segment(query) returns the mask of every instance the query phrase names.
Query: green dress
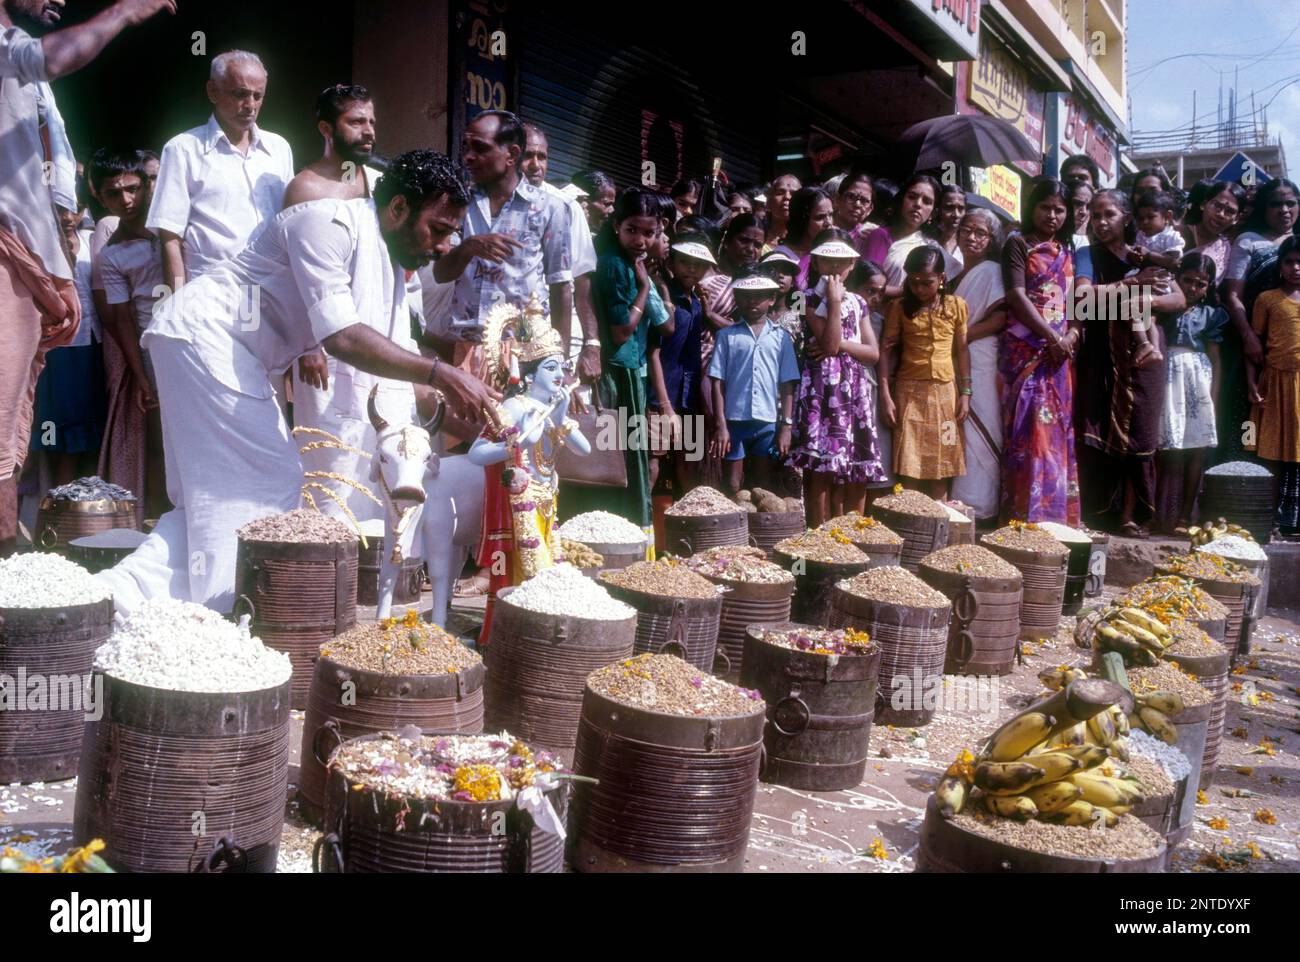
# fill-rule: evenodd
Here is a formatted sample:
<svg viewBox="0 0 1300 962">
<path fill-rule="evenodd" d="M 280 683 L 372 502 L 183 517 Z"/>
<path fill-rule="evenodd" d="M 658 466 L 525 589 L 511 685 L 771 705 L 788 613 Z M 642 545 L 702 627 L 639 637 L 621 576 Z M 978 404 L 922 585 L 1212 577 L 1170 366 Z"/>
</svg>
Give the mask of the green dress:
<svg viewBox="0 0 1300 962">
<path fill-rule="evenodd" d="M 629 311 L 638 296 L 634 266 L 618 249 L 600 255 L 591 291 L 600 335 L 602 375 L 595 387 L 602 407 L 619 418 L 618 436 L 625 449 L 628 482 L 626 488 L 591 487 L 562 484 L 559 506 L 561 520 L 589 511 L 603 510 L 619 515 L 647 530 L 649 544 L 653 544 L 649 475 L 649 437 L 645 424 L 647 339 L 650 328 L 665 323 L 670 316 L 652 283 L 643 313 L 632 337 L 615 347 L 610 328 L 627 324 Z M 600 438 L 590 438 L 594 447 Z M 602 431 L 601 437 L 608 437 L 608 431 Z"/>
</svg>

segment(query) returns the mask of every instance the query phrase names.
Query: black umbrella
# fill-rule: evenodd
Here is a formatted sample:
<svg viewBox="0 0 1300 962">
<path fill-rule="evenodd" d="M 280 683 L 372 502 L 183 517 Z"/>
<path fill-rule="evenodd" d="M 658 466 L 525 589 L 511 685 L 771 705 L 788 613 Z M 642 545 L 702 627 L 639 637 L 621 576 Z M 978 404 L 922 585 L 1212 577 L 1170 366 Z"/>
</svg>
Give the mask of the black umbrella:
<svg viewBox="0 0 1300 962">
<path fill-rule="evenodd" d="M 989 116 L 960 114 L 936 117 L 913 125 L 903 132 L 898 140 L 901 145 L 918 151 L 915 169 L 922 170 L 942 167 L 946 161 L 968 166 L 985 167 L 1017 161 L 1034 161 L 1040 159 L 1041 153 L 1019 130 L 1006 121 Z"/>
</svg>

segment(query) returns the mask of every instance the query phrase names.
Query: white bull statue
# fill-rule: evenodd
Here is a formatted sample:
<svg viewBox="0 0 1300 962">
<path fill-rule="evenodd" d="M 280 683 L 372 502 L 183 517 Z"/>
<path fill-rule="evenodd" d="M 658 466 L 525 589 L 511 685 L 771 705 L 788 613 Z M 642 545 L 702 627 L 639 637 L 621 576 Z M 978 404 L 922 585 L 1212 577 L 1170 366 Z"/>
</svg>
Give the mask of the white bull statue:
<svg viewBox="0 0 1300 962">
<path fill-rule="evenodd" d="M 366 409 L 377 436 L 370 477 L 381 489 L 385 510 L 385 547 L 380 566 L 377 618 L 389 618 L 398 573 L 403 558 L 420 557 L 426 560 L 432 591 L 429 621 L 444 627 L 453 584 L 479 537 L 484 500 L 484 470 L 464 456 L 439 457 L 432 449 L 431 434 L 437 432 L 445 410 L 441 403 L 427 429 L 413 424 L 391 425 L 378 414 L 373 389 Z"/>
</svg>

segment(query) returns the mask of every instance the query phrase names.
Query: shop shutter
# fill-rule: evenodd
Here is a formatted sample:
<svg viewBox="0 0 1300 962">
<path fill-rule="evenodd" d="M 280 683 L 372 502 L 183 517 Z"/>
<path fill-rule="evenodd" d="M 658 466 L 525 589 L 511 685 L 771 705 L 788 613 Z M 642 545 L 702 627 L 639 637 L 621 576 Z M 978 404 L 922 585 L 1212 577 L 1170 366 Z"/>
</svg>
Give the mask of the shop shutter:
<svg viewBox="0 0 1300 962">
<path fill-rule="evenodd" d="M 723 157 L 723 168 L 733 182 L 754 183 L 761 178 L 767 131 L 774 128 L 744 108 L 754 97 L 731 90 L 728 82 L 706 67 L 683 64 L 680 53 L 620 44 L 611 37 L 600 38 L 573 19 L 544 20 L 534 12 L 520 11 L 511 15 L 518 59 L 518 112 L 524 120 L 537 125 L 547 134 L 550 154 L 549 180 L 559 185 L 581 171 L 597 167 L 612 176 L 620 187 L 642 182 L 642 159 L 655 163 L 655 182 L 666 189 L 680 176 L 707 177 L 714 155 Z"/>
</svg>

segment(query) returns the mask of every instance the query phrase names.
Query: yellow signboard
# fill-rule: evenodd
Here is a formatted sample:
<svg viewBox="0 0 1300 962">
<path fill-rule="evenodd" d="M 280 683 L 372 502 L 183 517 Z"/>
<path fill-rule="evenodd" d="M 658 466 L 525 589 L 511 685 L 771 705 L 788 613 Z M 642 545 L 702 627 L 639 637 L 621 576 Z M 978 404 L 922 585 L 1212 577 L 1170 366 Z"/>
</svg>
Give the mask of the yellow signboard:
<svg viewBox="0 0 1300 962">
<path fill-rule="evenodd" d="M 991 202 L 1013 219 L 1020 219 L 1022 183 L 1019 173 L 1013 169 L 1002 165 L 996 165 L 989 168 L 971 168 L 973 191 Z"/>
<path fill-rule="evenodd" d="M 968 101 L 990 115 L 1008 121 L 1023 133 L 1038 150 L 1042 150 L 1044 119 L 1044 95 L 1030 87 L 1028 74 L 1005 48 L 995 43 L 985 34 L 980 37 L 979 59 L 969 67 Z"/>
</svg>

